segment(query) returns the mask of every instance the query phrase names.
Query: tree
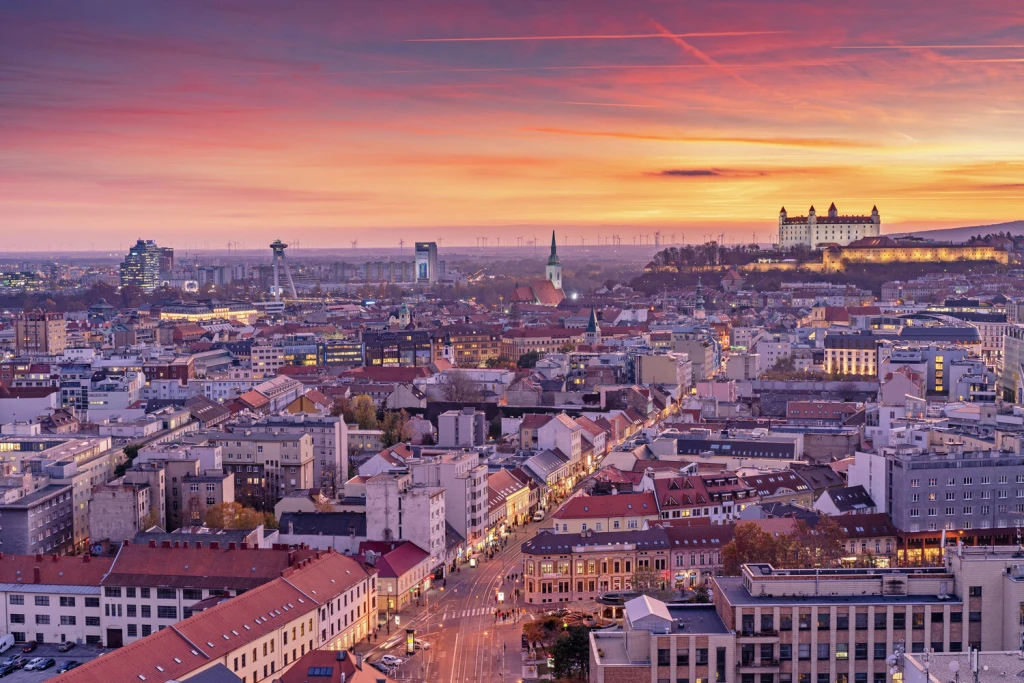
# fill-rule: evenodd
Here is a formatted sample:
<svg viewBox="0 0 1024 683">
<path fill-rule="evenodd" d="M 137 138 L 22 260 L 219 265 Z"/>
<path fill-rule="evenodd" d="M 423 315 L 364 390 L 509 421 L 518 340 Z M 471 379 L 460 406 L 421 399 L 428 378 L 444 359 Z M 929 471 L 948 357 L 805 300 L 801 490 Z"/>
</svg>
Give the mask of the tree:
<svg viewBox="0 0 1024 683">
<path fill-rule="evenodd" d="M 554 675 L 556 679 L 567 678 L 575 678 L 586 679 L 589 674 L 589 630 L 584 626 L 577 625 L 571 627 L 561 636 L 557 639 L 552 649 L 552 653 L 554 660 Z"/>
<path fill-rule="evenodd" d="M 567 342 L 559 347 L 559 352 L 563 354 L 567 354 L 575 352 L 575 345 Z"/>
<path fill-rule="evenodd" d="M 347 396 L 339 396 L 334 401 L 330 410 L 330 415 L 336 417 L 341 417 L 347 425 L 356 422 L 356 418 L 353 408 L 353 403 Z"/>
<path fill-rule="evenodd" d="M 364 394 L 355 397 L 352 402 L 353 417 L 361 430 L 370 430 L 378 428 L 377 413 L 376 406 L 372 398 Z"/>
<path fill-rule="evenodd" d="M 314 502 L 314 508 L 316 512 L 326 513 L 327 512 L 333 512 L 334 508 L 330 500 L 326 496 L 320 495 Z"/>
<path fill-rule="evenodd" d="M 517 362 L 517 366 L 521 369 L 531 369 L 535 367 L 537 362 L 540 358 L 539 352 L 535 351 L 530 351 L 521 355 L 520 356 Z"/>
<path fill-rule="evenodd" d="M 659 593 L 663 590 L 664 580 L 659 571 L 648 566 L 637 566 L 632 577 L 632 590 L 645 595 L 653 596 Z"/>
<path fill-rule="evenodd" d="M 709 590 L 706 586 L 702 585 L 694 588 L 694 595 L 691 602 L 698 603 L 711 603 L 710 594 Z"/>
<path fill-rule="evenodd" d="M 140 447 L 138 444 L 128 444 L 123 449 L 124 460 L 115 467 L 115 478 L 118 478 L 124 475 L 128 468 L 132 466 L 134 461 L 138 454 Z"/>
<path fill-rule="evenodd" d="M 263 513 L 251 508 L 248 508 L 237 502 L 226 502 L 213 505 L 207 509 L 204 521 L 207 526 L 213 528 L 236 529 L 251 529 L 263 524 L 271 528 L 277 528 L 277 523 L 272 513 Z"/>
<path fill-rule="evenodd" d="M 407 424 L 409 420 L 409 414 L 403 409 L 399 411 L 389 411 L 385 413 L 381 426 L 383 432 L 382 437 L 382 445 L 387 448 L 402 442 L 409 438 Z"/>
<path fill-rule="evenodd" d="M 836 567 L 844 553 L 844 535 L 841 528 L 834 518 L 827 515 L 821 515 L 812 529 L 802 520 L 798 522 L 791 535 L 800 551 L 796 565 L 808 568 Z"/>
<path fill-rule="evenodd" d="M 736 525 L 732 540 L 723 547 L 721 555 L 724 574 L 734 576 L 740 574 L 742 565 L 750 563 L 775 563 L 778 553 L 778 545 L 774 536 L 752 523 L 741 523 Z"/>
<path fill-rule="evenodd" d="M 500 356 L 487 359 L 485 363 L 486 367 L 491 368 L 500 368 L 509 367 L 511 364 L 511 360 L 507 357 L 501 354 Z"/>
<path fill-rule="evenodd" d="M 501 418 L 499 414 L 489 422 L 488 433 L 489 438 L 496 441 L 502 437 L 502 431 Z"/>
<path fill-rule="evenodd" d="M 450 402 L 479 402 L 483 398 L 478 383 L 465 371 L 454 370 L 445 373 L 445 380 L 441 387 L 442 399 Z"/>
</svg>

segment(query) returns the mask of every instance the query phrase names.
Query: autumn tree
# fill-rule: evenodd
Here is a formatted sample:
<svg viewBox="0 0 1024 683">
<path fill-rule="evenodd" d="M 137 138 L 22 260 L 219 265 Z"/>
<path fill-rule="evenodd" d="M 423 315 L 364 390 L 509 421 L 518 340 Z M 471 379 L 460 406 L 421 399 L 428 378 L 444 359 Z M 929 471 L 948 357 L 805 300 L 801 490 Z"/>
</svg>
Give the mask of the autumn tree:
<svg viewBox="0 0 1024 683">
<path fill-rule="evenodd" d="M 733 539 L 722 548 L 721 557 L 724 574 L 736 576 L 740 574 L 742 565 L 750 563 L 776 563 L 778 551 L 778 545 L 775 537 L 756 524 L 750 523 L 740 523 L 735 526 Z"/>
<path fill-rule="evenodd" d="M 503 355 L 490 358 L 485 362 L 486 367 L 491 368 L 508 368 L 511 364 L 511 360 L 507 357 Z"/>
<path fill-rule="evenodd" d="M 382 444 L 386 448 L 405 441 L 409 438 L 408 429 L 409 414 L 403 409 L 399 411 L 389 411 L 385 413 L 381 426 L 383 432 L 382 437 Z"/>
<path fill-rule="evenodd" d="M 353 408 L 353 403 L 349 397 L 345 396 L 339 396 L 334 401 L 330 410 L 330 415 L 334 417 L 341 417 L 346 424 L 350 424 L 356 422 L 356 417 Z"/>
<path fill-rule="evenodd" d="M 466 371 L 455 371 L 445 372 L 441 392 L 443 400 L 451 402 L 480 402 L 483 397 L 478 383 Z"/>
<path fill-rule="evenodd" d="M 664 579 L 659 571 L 648 566 L 644 566 L 638 565 L 633 573 L 631 585 L 633 590 L 641 594 L 655 596 L 661 593 L 664 589 Z"/>
<path fill-rule="evenodd" d="M 227 502 L 214 505 L 207 509 L 205 517 L 205 525 L 211 528 L 238 529 L 252 529 L 262 524 L 268 527 L 277 528 L 277 523 L 272 514 L 260 512 L 254 509 L 245 507 L 238 502 Z"/>
<path fill-rule="evenodd" d="M 555 641 L 552 651 L 552 655 L 554 659 L 554 675 L 556 679 L 572 678 L 587 679 L 589 672 L 589 658 L 590 654 L 589 637 L 589 629 L 581 625 L 574 625 Z"/>
<path fill-rule="evenodd" d="M 376 406 L 372 398 L 364 394 L 355 397 L 352 402 L 353 416 L 359 428 L 363 430 L 370 430 L 378 428 L 377 412 Z"/>
</svg>

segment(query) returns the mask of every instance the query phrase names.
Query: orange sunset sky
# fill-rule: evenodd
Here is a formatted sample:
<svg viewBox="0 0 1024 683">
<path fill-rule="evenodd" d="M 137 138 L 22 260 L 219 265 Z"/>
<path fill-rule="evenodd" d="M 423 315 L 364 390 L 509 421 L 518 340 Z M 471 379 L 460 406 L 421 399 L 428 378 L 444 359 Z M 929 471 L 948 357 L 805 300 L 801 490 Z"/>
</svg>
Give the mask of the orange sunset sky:
<svg viewBox="0 0 1024 683">
<path fill-rule="evenodd" d="M 172 245 L 259 244 L 279 236 L 310 246 L 395 246 L 400 238 L 473 245 L 476 235 L 502 236 L 504 244 L 555 226 L 572 240 L 664 230 L 698 240 L 706 232 L 746 240 L 774 235 L 780 205 L 794 214 L 835 201 L 841 212 L 866 213 L 877 203 L 885 232 L 1024 219 L 1024 3 L 1019 0 L 701 1 L 421 1 L 55 2 L 5 2 L 0 11 L 0 248 L 122 248 L 141 236 Z"/>
</svg>

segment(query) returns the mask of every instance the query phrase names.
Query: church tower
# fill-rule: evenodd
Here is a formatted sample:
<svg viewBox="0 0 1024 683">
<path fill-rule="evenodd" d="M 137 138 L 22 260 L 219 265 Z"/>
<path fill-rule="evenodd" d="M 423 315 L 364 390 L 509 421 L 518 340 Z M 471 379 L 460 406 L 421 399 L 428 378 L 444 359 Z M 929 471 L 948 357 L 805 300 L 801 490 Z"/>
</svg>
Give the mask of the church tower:
<svg viewBox="0 0 1024 683">
<path fill-rule="evenodd" d="M 699 277 L 696 292 L 696 303 L 694 311 L 694 318 L 698 320 L 702 320 L 706 319 L 706 312 L 704 308 L 703 287 Z"/>
<path fill-rule="evenodd" d="M 551 249 L 546 268 L 546 279 L 552 282 L 556 290 L 562 290 L 562 268 L 557 253 L 555 231 L 552 231 Z"/>
<path fill-rule="evenodd" d="M 584 343 L 593 347 L 599 346 L 602 340 L 600 327 L 596 317 L 596 309 L 592 307 L 584 337 Z"/>
</svg>

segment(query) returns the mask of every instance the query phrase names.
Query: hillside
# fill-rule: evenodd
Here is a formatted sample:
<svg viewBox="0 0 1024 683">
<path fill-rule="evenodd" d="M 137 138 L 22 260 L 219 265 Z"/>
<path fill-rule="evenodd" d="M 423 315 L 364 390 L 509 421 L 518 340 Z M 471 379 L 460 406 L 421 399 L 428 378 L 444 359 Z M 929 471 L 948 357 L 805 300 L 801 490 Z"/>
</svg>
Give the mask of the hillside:
<svg viewBox="0 0 1024 683">
<path fill-rule="evenodd" d="M 896 231 L 883 233 L 889 235 L 912 234 L 916 236 L 943 241 L 961 242 L 979 234 L 983 236 L 992 233 L 1004 233 L 1008 231 L 1013 235 L 1024 235 L 1024 220 L 986 225 L 919 231 L 898 232 Z"/>
</svg>

